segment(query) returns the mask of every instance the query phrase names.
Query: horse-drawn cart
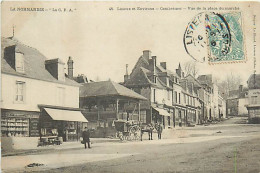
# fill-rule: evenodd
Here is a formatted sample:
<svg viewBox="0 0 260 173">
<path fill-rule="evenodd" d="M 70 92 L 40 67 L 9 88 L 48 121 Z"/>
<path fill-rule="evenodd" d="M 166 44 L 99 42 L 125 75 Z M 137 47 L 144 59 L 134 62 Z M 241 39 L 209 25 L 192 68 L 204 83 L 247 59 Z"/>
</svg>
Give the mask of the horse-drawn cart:
<svg viewBox="0 0 260 173">
<path fill-rule="evenodd" d="M 117 133 L 117 137 L 118 136 L 120 140 L 139 140 L 140 138 L 141 133 L 141 129 L 139 123 L 136 121 L 117 120 L 115 121 L 114 122 Z"/>
</svg>

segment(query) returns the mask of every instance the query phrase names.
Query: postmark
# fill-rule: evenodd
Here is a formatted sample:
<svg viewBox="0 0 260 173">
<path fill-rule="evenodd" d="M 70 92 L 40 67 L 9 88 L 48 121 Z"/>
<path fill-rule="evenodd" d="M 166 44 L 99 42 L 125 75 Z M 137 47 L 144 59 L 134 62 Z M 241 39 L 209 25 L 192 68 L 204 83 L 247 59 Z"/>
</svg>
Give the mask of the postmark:
<svg viewBox="0 0 260 173">
<path fill-rule="evenodd" d="M 188 54 L 194 59 L 199 62 L 207 62 L 210 64 L 222 63 L 241 62 L 246 60 L 244 48 L 245 47 L 242 25 L 241 15 L 240 11 L 235 13 L 225 13 L 221 14 L 217 13 L 200 13 L 193 18 L 186 28 L 183 40 L 185 49 Z"/>
</svg>

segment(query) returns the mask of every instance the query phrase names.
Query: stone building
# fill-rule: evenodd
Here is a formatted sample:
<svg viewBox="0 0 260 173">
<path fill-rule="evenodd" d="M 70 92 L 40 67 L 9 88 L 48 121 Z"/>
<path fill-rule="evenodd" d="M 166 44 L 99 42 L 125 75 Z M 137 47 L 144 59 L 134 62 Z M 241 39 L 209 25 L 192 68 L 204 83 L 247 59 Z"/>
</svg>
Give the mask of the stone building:
<svg viewBox="0 0 260 173">
<path fill-rule="evenodd" d="M 227 115 L 230 116 L 246 116 L 248 115 L 248 111 L 247 110 L 246 105 L 248 105 L 248 88 L 243 87 L 243 85 L 240 85 L 239 88 L 240 89 L 229 91 L 229 95 L 227 99 Z"/>
<path fill-rule="evenodd" d="M 191 82 L 185 79 L 184 73 L 179 63 L 178 68 L 174 71 L 169 70 L 166 62 L 157 63 L 157 56 L 151 56 L 151 51 L 145 50 L 142 55 L 138 60 L 129 76 L 128 71 L 124 77 L 124 85 L 147 98 L 148 100 L 144 102 L 143 107 L 141 105 L 141 110 L 147 113 L 146 114 L 148 122 L 151 123 L 161 122 L 165 128 L 171 128 L 176 126 L 176 125 L 180 126 L 192 124 L 196 124 L 198 115 L 197 110 L 199 106 L 200 102 L 198 102 L 198 95 L 195 90 L 193 82 Z"/>
<path fill-rule="evenodd" d="M 248 105 L 246 106 L 248 111 L 248 117 L 249 123 L 260 123 L 260 74 L 254 74 L 250 76 L 247 82 L 248 86 Z"/>
<path fill-rule="evenodd" d="M 79 128 L 82 122 L 88 122 L 81 113 L 79 107 L 79 84 L 69 78 L 64 71 L 65 64 L 59 59 L 48 59 L 37 50 L 23 44 L 14 38 L 2 38 L 1 57 L 2 86 L 1 115 L 1 127 L 2 145 L 4 145 L 4 140 L 15 139 L 9 137 L 36 137 L 55 134 L 65 138 L 63 140 L 74 140 L 78 139 L 80 131 Z M 38 138 L 32 139 L 37 142 Z"/>
</svg>

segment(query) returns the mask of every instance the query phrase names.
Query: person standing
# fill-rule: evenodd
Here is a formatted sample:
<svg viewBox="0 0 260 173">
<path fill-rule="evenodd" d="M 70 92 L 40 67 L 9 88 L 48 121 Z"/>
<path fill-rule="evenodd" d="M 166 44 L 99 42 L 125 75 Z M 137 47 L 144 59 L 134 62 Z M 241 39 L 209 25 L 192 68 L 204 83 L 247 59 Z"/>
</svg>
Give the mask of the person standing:
<svg viewBox="0 0 260 173">
<path fill-rule="evenodd" d="M 88 143 L 88 148 L 92 148 L 90 146 L 90 132 L 86 126 L 82 134 L 83 142 L 84 146 L 85 144 L 85 150 L 87 148 L 86 143 Z"/>
<path fill-rule="evenodd" d="M 149 140 L 153 140 L 152 137 L 153 130 L 154 128 L 152 124 L 150 124 L 152 123 L 148 124 L 148 130 Z"/>
<path fill-rule="evenodd" d="M 160 140 L 161 139 L 161 135 L 163 130 L 162 124 L 158 124 L 158 131 L 157 129 L 158 135 L 158 139 Z"/>
</svg>

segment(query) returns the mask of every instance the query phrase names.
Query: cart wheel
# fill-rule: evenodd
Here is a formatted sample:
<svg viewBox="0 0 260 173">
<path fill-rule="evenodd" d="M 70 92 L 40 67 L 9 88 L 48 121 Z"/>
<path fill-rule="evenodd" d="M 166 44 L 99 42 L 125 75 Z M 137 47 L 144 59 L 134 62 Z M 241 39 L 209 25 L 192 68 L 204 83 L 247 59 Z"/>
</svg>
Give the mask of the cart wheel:
<svg viewBox="0 0 260 173">
<path fill-rule="evenodd" d="M 134 134 L 135 138 L 135 140 L 140 140 L 141 136 L 141 128 L 137 126 L 136 130 Z"/>
<path fill-rule="evenodd" d="M 129 130 L 129 136 L 130 140 L 139 140 L 140 138 L 140 136 L 141 130 L 139 126 L 132 126 Z"/>
<path fill-rule="evenodd" d="M 117 134 L 119 139 L 122 141 L 124 140 L 124 137 L 122 132 L 118 132 L 118 134 Z"/>
</svg>

